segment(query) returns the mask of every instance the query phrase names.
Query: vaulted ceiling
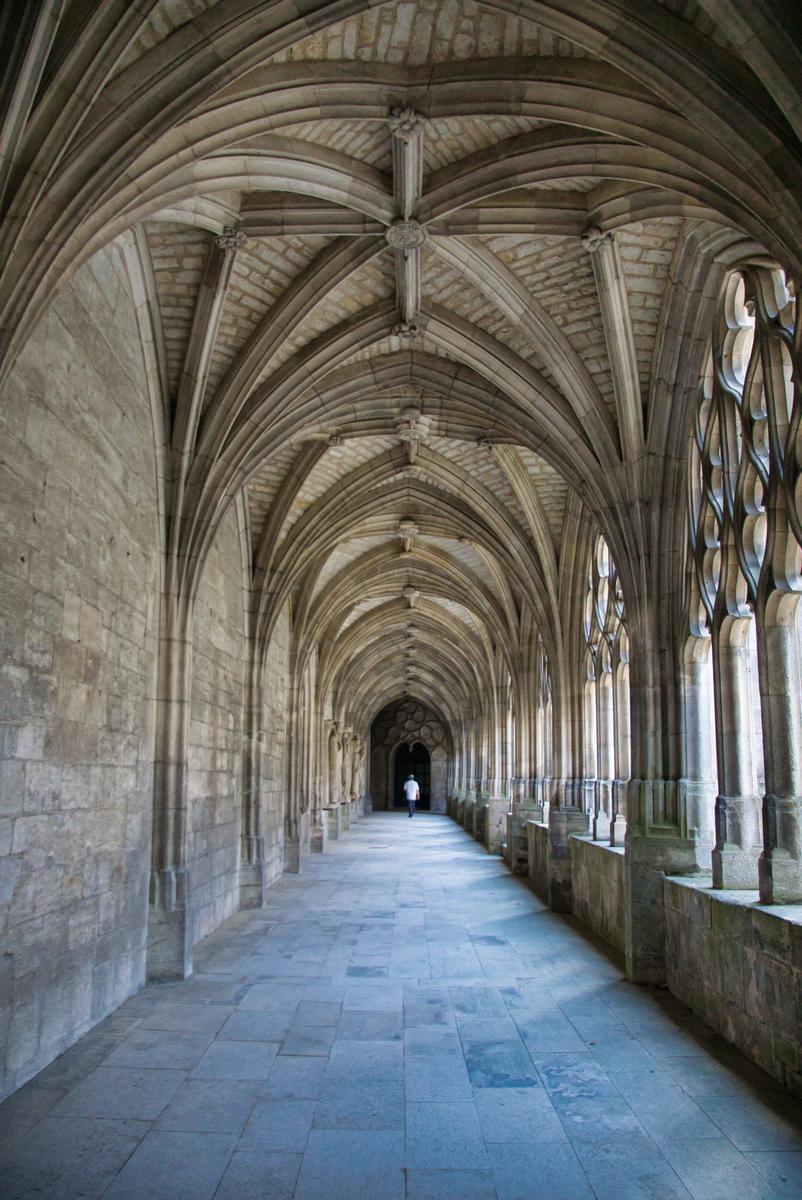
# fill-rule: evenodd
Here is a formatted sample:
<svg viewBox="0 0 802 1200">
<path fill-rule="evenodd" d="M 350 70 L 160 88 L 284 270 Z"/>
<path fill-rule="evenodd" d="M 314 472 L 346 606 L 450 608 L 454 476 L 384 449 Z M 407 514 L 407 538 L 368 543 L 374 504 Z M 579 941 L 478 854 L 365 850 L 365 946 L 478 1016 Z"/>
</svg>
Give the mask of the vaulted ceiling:
<svg viewBox="0 0 802 1200">
<path fill-rule="evenodd" d="M 561 656 L 561 568 L 583 506 L 597 515 L 620 503 L 646 457 L 649 431 L 666 391 L 661 376 L 673 279 L 690 239 L 731 230 L 733 240 L 774 253 L 789 223 L 772 208 L 773 179 L 752 177 L 789 134 L 769 92 L 740 53 L 739 27 L 716 16 L 726 5 L 685 0 L 510 4 L 453 0 L 292 6 L 282 23 L 267 4 L 164 0 L 138 5 L 85 125 L 103 151 L 105 132 L 130 104 L 132 129 L 111 142 L 63 243 L 73 265 L 105 239 L 133 228 L 154 320 L 155 355 L 178 451 L 196 463 L 195 489 L 215 492 L 207 512 L 244 487 L 263 627 L 290 600 L 302 653 L 319 644 L 322 680 L 367 714 L 404 691 L 423 692 L 450 713 L 469 706 L 497 655 L 512 673 L 523 622 L 539 629 L 551 661 Z M 79 49 L 90 40 L 78 3 L 66 6 L 63 25 Z M 76 174 L 90 134 L 69 149 Z"/>
</svg>

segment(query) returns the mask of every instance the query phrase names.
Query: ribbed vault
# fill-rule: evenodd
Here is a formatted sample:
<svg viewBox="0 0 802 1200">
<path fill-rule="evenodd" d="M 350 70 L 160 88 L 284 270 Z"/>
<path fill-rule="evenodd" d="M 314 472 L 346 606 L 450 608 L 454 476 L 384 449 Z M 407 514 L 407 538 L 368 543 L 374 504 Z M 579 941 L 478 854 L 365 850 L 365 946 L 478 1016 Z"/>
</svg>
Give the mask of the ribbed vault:
<svg viewBox="0 0 802 1200">
<path fill-rule="evenodd" d="M 10 110 L 2 169 L 1 371 L 6 372 L 61 285 L 96 253 L 116 240 L 131 280 L 154 420 L 162 541 L 154 875 L 181 869 L 187 840 L 186 769 L 194 609 L 203 573 L 228 521 L 236 519 L 242 552 L 248 652 L 245 744 L 262 746 L 263 695 L 278 643 L 289 648 L 286 842 L 300 843 L 356 777 L 376 713 L 411 696 L 438 711 L 448 731 L 453 789 L 526 794 L 534 775 L 576 780 L 583 774 L 581 702 L 588 554 L 600 534 L 609 546 L 632 641 L 632 775 L 637 779 L 677 778 L 677 700 L 665 666 L 681 661 L 679 626 L 662 605 L 682 593 L 685 454 L 710 315 L 726 270 L 744 264 L 801 270 L 802 173 L 790 83 L 801 42 L 789 37 L 779 57 L 776 21 L 753 21 L 739 1 L 473 0 L 197 3 L 138 3 L 42 4 L 19 79 L 40 72 Z M 254 750 L 243 769 L 245 855 L 259 842 L 260 763 Z"/>
</svg>

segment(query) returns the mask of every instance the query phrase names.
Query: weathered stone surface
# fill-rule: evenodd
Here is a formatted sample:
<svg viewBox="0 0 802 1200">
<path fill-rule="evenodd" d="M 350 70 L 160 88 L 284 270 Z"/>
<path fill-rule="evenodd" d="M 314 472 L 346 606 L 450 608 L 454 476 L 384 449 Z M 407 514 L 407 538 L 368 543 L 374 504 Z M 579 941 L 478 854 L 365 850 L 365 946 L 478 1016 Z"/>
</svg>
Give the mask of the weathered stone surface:
<svg viewBox="0 0 802 1200">
<path fill-rule="evenodd" d="M 96 1030 L 70 1052 L 68 1069 L 44 1072 L 0 1108 L 0 1164 L 5 1196 L 102 1194 L 216 1196 L 237 1200 L 383 1196 L 492 1200 L 502 1197 L 574 1200 L 643 1193 L 669 1200 L 716 1195 L 734 1178 L 744 1196 L 794 1194 L 802 1134 L 799 1110 L 762 1072 L 743 1061 L 666 992 L 627 983 L 621 966 L 596 942 L 577 936 L 577 921 L 551 913 L 529 888 L 444 816 L 379 813 L 362 822 L 324 856 L 308 861 L 304 879 L 286 877 L 271 890 L 270 915 L 253 909 L 231 918 L 198 948 L 197 966 L 214 977 L 146 987 L 125 1009 L 148 1012 L 132 1030 L 103 1031 L 99 1065 Z M 255 962 L 283 964 L 293 981 L 255 976 Z M 393 977 L 365 974 L 380 952 L 392 962 Z M 161 1052 L 166 1056 L 158 1070 L 143 1063 Z"/>
<path fill-rule="evenodd" d="M 7 621 L 3 645 L 2 727 L 6 755 L 2 767 L 3 857 L 0 861 L 4 976 L 0 992 L 3 1063 L 0 1092 L 8 1092 L 48 1062 L 142 984 L 151 819 L 152 711 L 160 538 L 157 518 L 154 434 L 128 276 L 119 247 L 113 245 L 93 258 L 65 289 L 22 353 L 2 397 L 3 482 L 0 493 L 7 544 L 16 550 L 4 562 L 0 598 Z"/>
<path fill-rule="evenodd" d="M 231 510 L 219 531 L 202 576 L 195 608 L 188 789 L 189 821 L 187 863 L 192 879 L 193 940 L 201 940 L 239 907 L 239 862 L 240 858 L 243 714 L 243 694 L 245 670 L 245 570 L 235 512 Z"/>
<path fill-rule="evenodd" d="M 554 912 L 572 913 L 623 951 L 630 980 L 678 987 L 736 1043 L 795 1087 L 800 1076 L 791 1001 L 801 952 L 793 910 L 802 897 L 802 603 L 800 599 L 800 352 L 802 57 L 793 19 L 768 2 L 483 4 L 468 0 L 278 4 L 159 0 L 99 7 L 95 19 L 75 24 L 75 4 L 29 3 L 6 38 L 0 105 L 0 379 L 2 383 L 0 757 L 0 1034 L 11 1088 L 141 983 L 146 923 L 150 977 L 176 981 L 192 973 L 194 947 L 223 921 L 270 924 L 272 883 L 302 887 L 310 853 L 339 852 L 372 804 L 389 808 L 391 758 L 416 739 L 431 751 L 431 802 L 529 879 Z M 625 1162 L 640 1136 L 619 1092 L 648 1131 L 658 1120 L 655 1098 L 624 1080 L 602 1113 L 576 1110 L 569 1125 L 594 1188 L 606 1189 L 605 1147 Z M 532 1079 L 494 1018 L 475 1016 L 470 1064 L 476 1086 Z M 392 982 L 381 1002 L 398 1006 L 400 979 L 419 977 L 420 956 L 387 957 L 381 916 L 345 935 L 370 947 L 348 977 Z M 521 964 L 500 943 L 458 939 L 446 920 L 434 932 L 437 978 L 493 961 L 516 980 Z M 443 1181 L 418 1109 L 410 1190 L 487 1191 L 490 1155 Z M 198 1147 L 199 1129 L 161 1129 L 146 1136 L 116 1194 L 150 1188 L 160 1147 L 177 1162 Z M 317 947 L 296 956 L 290 931 L 242 962 L 247 977 L 324 977 Z M 691 890 L 680 908 L 666 903 L 665 879 L 712 868 L 716 889 L 760 888 L 760 910 Z M 566 1015 L 526 1019 L 526 1053 L 570 1054 L 579 1036 Z M 412 1104 L 462 1105 L 460 1072 L 417 1066 Z M 215 1190 L 232 1131 L 210 1130 L 210 1169 L 183 1185 Z M 326 1151 L 352 1129 L 318 1128 L 302 1194 L 317 1186 Z M 221 1195 L 268 1169 L 257 1149 L 242 1149 Z M 290 1040 L 298 1059 L 323 1055 L 327 1038 L 312 1021 Z M 664 1087 L 671 1138 L 685 1140 L 688 1102 Z M 197 991 L 210 996 L 238 953 L 224 946 Z M 365 1155 L 395 1147 L 396 1126 L 366 1131 Z M 276 1089 L 320 1086 L 316 1072 L 287 1069 Z M 478 1127 L 454 1109 L 449 1154 Z M 556 1154 L 543 1177 L 582 1178 Z M 279 1188 L 295 1186 L 292 1157 L 274 1167 Z M 414 896 L 403 910 L 413 944 L 421 916 Z M 666 1173 L 652 1154 L 645 1186 L 665 1186 Z M 253 1070 L 266 1071 L 272 1042 L 263 1036 Z M 500 1176 L 515 1191 L 527 1156 Z M 209 1071 L 234 1069 L 214 1050 Z M 642 1069 L 643 1047 L 623 1056 Z"/>
<path fill-rule="evenodd" d="M 777 1079 L 798 1090 L 802 1055 L 799 999 L 802 994 L 802 975 L 790 949 L 802 925 L 802 912 L 797 905 L 768 911 L 755 906 L 755 894 L 712 891 L 708 881 L 697 883 L 667 877 L 664 883 L 667 930 L 668 983 L 672 991 L 714 1028 Z"/>
<path fill-rule="evenodd" d="M 609 847 L 582 836 L 574 836 L 571 840 L 572 880 L 572 910 L 579 919 L 622 953 L 625 948 L 625 898 L 623 864 L 623 849 Z"/>
<path fill-rule="evenodd" d="M 265 877 L 268 884 L 279 877 L 283 868 L 284 820 L 286 808 L 286 791 L 288 784 L 288 706 L 290 635 L 289 612 L 285 610 L 279 615 L 268 650 L 266 663 L 261 740 L 262 760 L 260 783 L 260 804 L 262 816 L 262 828 L 265 841 Z"/>
</svg>

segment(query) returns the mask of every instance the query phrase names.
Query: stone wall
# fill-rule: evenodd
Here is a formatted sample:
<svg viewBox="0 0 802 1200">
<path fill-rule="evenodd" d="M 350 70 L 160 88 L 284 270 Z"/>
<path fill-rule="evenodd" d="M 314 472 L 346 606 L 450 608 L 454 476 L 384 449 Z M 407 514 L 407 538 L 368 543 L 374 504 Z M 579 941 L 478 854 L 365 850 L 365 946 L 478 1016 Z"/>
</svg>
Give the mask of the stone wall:
<svg viewBox="0 0 802 1200">
<path fill-rule="evenodd" d="M 286 606 L 277 621 L 268 648 L 266 663 L 261 740 L 262 751 L 260 799 L 264 839 L 265 869 L 266 882 L 272 882 L 281 875 L 283 868 L 284 838 L 284 816 L 287 782 L 287 717 L 288 709 L 290 626 L 289 606 Z"/>
<path fill-rule="evenodd" d="M 800 998 L 802 994 L 802 906 L 790 905 L 775 909 L 758 907 L 754 893 L 712 892 L 709 879 L 698 883 L 687 879 L 667 878 L 664 883 L 666 921 L 668 985 L 673 993 L 719 1033 L 776 1078 L 802 1094 L 802 1025 L 800 1021 Z"/>
<path fill-rule="evenodd" d="M 243 693 L 245 676 L 244 578 L 236 511 L 231 507 L 220 528 L 203 571 L 196 602 L 193 641 L 193 665 L 188 786 L 189 823 L 188 830 L 188 864 L 191 869 L 194 940 L 205 937 L 238 908 L 241 811 Z"/>
<path fill-rule="evenodd" d="M 0 923 L 4 952 L 0 964 L 1 1097 L 20 1085 L 140 986 L 144 979 L 147 893 L 151 837 L 152 711 L 159 554 L 154 437 L 128 277 L 119 248 L 113 245 L 91 259 L 60 294 L 22 352 L 0 402 L 0 504 L 4 534 L 0 547 L 0 608 L 3 624 L 0 681 Z"/>
<path fill-rule="evenodd" d="M 549 890 L 548 873 L 549 856 L 548 825 L 533 821 L 526 821 L 526 828 L 528 864 L 528 877 L 536 894 L 543 899 L 547 899 Z"/>
<path fill-rule="evenodd" d="M 571 837 L 572 909 L 574 915 L 620 952 L 625 951 L 625 910 L 624 851 L 582 836 Z"/>
</svg>

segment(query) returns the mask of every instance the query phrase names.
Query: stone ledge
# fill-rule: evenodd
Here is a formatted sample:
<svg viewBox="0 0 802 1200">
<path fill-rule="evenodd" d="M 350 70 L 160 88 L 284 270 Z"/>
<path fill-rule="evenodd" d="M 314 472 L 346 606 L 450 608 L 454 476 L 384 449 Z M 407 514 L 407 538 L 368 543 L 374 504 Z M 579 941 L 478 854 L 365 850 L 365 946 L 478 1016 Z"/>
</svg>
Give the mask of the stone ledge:
<svg viewBox="0 0 802 1200">
<path fill-rule="evenodd" d="M 799 997 L 802 993 L 802 905 L 761 906 L 757 892 L 713 890 L 710 876 L 664 878 L 668 983 L 671 991 L 723 1036 L 775 1078 L 802 1093 L 802 1026 L 800 1022 Z"/>
<path fill-rule="evenodd" d="M 665 883 L 672 886 L 666 889 L 666 905 L 683 911 L 678 905 L 681 897 L 690 892 L 702 902 L 707 901 L 711 905 L 717 904 L 732 912 L 724 916 L 723 920 L 738 920 L 738 915 L 748 911 L 762 928 L 768 928 L 772 922 L 779 922 L 784 926 L 799 928 L 802 933 L 802 904 L 774 905 L 765 905 L 760 902 L 758 890 L 741 890 L 713 889 L 712 884 L 712 875 L 706 873 L 696 876 L 666 876 Z M 715 917 L 711 917 L 711 924 L 715 924 Z"/>
<path fill-rule="evenodd" d="M 625 850 L 624 846 L 614 846 L 605 841 L 600 841 L 593 838 L 591 834 L 572 834 L 571 837 L 603 852 L 609 852 L 623 858 L 625 854 Z"/>
</svg>

